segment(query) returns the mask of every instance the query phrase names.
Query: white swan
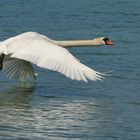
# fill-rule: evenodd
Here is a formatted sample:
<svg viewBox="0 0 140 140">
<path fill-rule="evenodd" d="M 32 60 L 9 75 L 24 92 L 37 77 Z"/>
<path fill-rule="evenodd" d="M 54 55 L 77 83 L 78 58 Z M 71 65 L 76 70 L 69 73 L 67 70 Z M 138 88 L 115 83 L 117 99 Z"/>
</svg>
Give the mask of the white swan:
<svg viewBox="0 0 140 140">
<path fill-rule="evenodd" d="M 88 78 L 90 80 L 100 80 L 104 77 L 102 77 L 102 73 L 100 73 L 86 66 L 81 63 L 69 52 L 64 48 L 60 47 L 62 46 L 65 47 L 79 45 L 96 45 L 107 44 L 111 44 L 113 43 L 108 40 L 108 38 L 100 38 L 92 40 L 74 41 L 57 41 L 50 39 L 47 37 L 38 33 L 34 32 L 27 32 L 14 37 L 12 37 L 4 41 L 0 42 L 0 69 L 1 69 L 6 73 L 9 78 L 12 78 L 23 81 L 27 78 L 30 77 L 34 77 L 35 79 L 35 73 L 32 67 L 31 63 L 33 63 L 40 67 L 59 72 L 69 78 L 75 80 L 81 80 L 87 82 Z"/>
</svg>

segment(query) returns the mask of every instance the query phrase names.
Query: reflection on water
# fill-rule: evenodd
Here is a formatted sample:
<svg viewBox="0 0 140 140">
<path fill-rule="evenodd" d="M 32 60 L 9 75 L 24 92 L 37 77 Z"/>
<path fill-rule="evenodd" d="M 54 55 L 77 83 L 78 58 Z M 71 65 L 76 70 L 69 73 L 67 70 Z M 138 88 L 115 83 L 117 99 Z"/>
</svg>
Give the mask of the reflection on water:
<svg viewBox="0 0 140 140">
<path fill-rule="evenodd" d="M 108 139 L 118 139 L 123 138 L 126 136 L 132 138 L 135 136 L 130 136 L 130 133 L 137 133 L 139 126 L 137 122 L 140 118 L 138 116 L 132 117 L 134 109 L 131 115 L 129 110 L 126 110 L 126 106 L 118 101 L 117 101 L 116 105 L 112 98 L 80 97 L 70 96 L 69 98 L 66 96 L 60 96 L 56 94 L 55 96 L 48 96 L 46 92 L 43 96 L 38 93 L 36 84 L 23 83 L 25 84 L 18 84 L 10 87 L 4 90 L 0 91 L 0 139 L 8 139 L 12 140 L 19 139 L 50 139 L 55 140 L 75 139 L 97 139 L 101 140 L 105 138 Z M 129 122 L 133 122 L 132 126 Z M 132 104 L 126 104 L 129 106 Z M 122 133 L 123 130 L 126 133 Z M 134 131 L 130 130 L 136 130 Z"/>
<path fill-rule="evenodd" d="M 61 139 L 62 140 L 66 138 L 87 138 L 85 137 L 92 138 L 94 134 L 99 133 L 99 131 L 104 129 L 105 125 L 102 121 L 102 115 L 105 119 L 109 112 L 115 112 L 110 108 L 105 110 L 105 106 L 109 104 L 110 101 L 103 101 L 97 100 L 93 98 L 87 100 L 85 99 L 79 99 L 60 97 L 62 98 L 56 96 L 52 97 L 44 96 L 39 96 L 36 94 L 34 94 L 36 86 L 35 84 L 19 84 L 8 88 L 0 92 L 0 138 L 19 139 L 45 139 L 47 138 L 55 140 Z"/>
<path fill-rule="evenodd" d="M 31 95 L 34 91 L 36 86 L 36 83 L 18 83 L 20 84 L 16 84 L 8 87 L 9 88 L 4 89 L 1 91 L 0 92 L 0 107 L 6 107 L 4 106 L 9 107 L 7 106 L 12 107 L 18 108 L 17 107 L 19 108 L 22 107 L 26 107 L 26 106 L 28 103 L 31 97 Z"/>
</svg>

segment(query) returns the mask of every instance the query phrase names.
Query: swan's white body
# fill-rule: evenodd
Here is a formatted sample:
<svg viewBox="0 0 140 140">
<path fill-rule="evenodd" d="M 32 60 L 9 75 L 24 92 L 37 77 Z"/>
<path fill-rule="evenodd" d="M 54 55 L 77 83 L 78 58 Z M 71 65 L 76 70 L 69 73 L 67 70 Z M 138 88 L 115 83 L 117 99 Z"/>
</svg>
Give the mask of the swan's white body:
<svg viewBox="0 0 140 140">
<path fill-rule="evenodd" d="M 30 62 L 35 64 L 40 67 L 59 72 L 67 77 L 68 77 L 74 80 L 81 80 L 87 82 L 88 79 L 93 80 L 100 80 L 104 77 L 101 76 L 102 74 L 84 65 L 77 60 L 69 51 L 62 47 L 57 45 L 57 42 L 54 41 L 43 35 L 33 32 L 27 32 L 20 35 L 13 37 L 1 42 L 0 45 L 0 54 L 4 54 L 6 55 L 3 61 L 3 71 L 6 72 L 9 78 L 13 78 L 21 80 L 24 80 L 30 76 L 36 77 L 35 76 L 35 74 Z"/>
</svg>

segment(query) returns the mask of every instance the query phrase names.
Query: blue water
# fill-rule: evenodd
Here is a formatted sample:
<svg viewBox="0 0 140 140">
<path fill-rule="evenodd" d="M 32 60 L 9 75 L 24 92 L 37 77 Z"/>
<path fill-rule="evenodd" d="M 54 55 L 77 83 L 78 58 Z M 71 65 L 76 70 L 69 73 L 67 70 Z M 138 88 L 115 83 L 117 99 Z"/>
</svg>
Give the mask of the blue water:
<svg viewBox="0 0 140 140">
<path fill-rule="evenodd" d="M 104 36 L 110 37 L 110 39 L 116 44 L 112 47 L 103 46 L 101 47 L 72 48 L 68 49 L 72 53 L 85 64 L 101 72 L 110 72 L 112 76 L 106 77 L 105 81 L 89 82 L 88 83 L 73 81 L 68 79 L 62 75 L 57 73 L 35 67 L 39 74 L 37 78 L 37 82 L 25 83 L 21 83 L 13 81 L 9 81 L 1 72 L 0 81 L 0 140 L 67 140 L 71 139 L 76 140 L 140 140 L 140 23 L 140 1 L 136 0 L 106 0 L 60 0 L 62 1 L 54 0 L 30 0 L 26 1 L 12 0 L 0 0 L 0 39 L 3 40 L 12 36 L 28 31 L 35 31 L 46 35 L 54 39 L 62 40 L 69 39 L 86 39 Z"/>
</svg>

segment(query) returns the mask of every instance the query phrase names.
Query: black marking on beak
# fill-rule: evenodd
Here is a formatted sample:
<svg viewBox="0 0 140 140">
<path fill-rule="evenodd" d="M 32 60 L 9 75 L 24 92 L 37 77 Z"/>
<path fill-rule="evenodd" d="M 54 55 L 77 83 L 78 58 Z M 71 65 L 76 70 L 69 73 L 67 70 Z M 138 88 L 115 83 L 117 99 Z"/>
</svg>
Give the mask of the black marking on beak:
<svg viewBox="0 0 140 140">
<path fill-rule="evenodd" d="M 0 57 L 0 70 L 2 70 L 3 66 L 3 60 L 5 56 L 5 54 L 1 54 Z"/>
<path fill-rule="evenodd" d="M 109 38 L 105 38 L 103 39 L 106 45 L 107 45 L 107 43 L 109 40 Z"/>
</svg>

